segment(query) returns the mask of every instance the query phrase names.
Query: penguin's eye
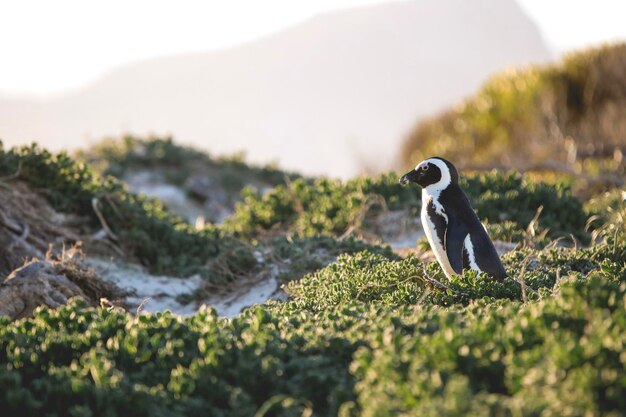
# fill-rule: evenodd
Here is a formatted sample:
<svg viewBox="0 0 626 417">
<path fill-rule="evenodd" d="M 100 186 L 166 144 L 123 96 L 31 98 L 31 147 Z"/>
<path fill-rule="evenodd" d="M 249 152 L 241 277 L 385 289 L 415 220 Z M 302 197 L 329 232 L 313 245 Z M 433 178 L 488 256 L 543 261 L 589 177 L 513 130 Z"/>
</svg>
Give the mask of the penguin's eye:
<svg viewBox="0 0 626 417">
<path fill-rule="evenodd" d="M 422 168 L 423 171 L 427 171 L 429 167 L 428 163 L 427 165 L 423 165 Z"/>
</svg>

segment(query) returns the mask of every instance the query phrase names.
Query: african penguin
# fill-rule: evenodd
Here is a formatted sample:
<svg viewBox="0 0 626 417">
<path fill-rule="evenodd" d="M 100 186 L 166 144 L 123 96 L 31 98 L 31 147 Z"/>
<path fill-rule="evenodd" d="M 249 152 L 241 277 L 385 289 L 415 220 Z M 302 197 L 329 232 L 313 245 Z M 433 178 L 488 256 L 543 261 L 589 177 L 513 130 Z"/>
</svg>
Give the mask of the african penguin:
<svg viewBox="0 0 626 417">
<path fill-rule="evenodd" d="M 472 269 L 486 273 L 500 282 L 506 277 L 506 272 L 501 263 L 493 244 L 458 183 L 458 174 L 456 168 L 447 160 L 435 156 L 423 161 L 413 170 L 401 177 L 400 183 L 404 185 L 412 181 L 422 187 L 422 201 L 421 220 L 426 236 L 433 251 L 446 276 L 461 274 L 463 269 Z"/>
</svg>

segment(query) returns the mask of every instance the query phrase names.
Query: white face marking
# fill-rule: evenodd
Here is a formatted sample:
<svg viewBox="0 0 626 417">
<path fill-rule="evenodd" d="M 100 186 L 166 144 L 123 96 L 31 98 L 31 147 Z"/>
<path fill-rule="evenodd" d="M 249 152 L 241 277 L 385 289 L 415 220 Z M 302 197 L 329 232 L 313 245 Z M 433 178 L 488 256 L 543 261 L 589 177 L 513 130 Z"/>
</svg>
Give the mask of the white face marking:
<svg viewBox="0 0 626 417">
<path fill-rule="evenodd" d="M 441 179 L 437 182 L 428 186 L 422 189 L 428 191 L 428 194 L 434 196 L 438 197 L 442 190 L 443 190 L 449 186 L 451 182 L 451 175 L 448 166 L 440 159 L 431 158 L 421 162 L 421 163 L 416 166 L 415 170 L 421 169 L 422 166 L 429 164 L 429 163 L 438 167 L 441 173 Z"/>
</svg>

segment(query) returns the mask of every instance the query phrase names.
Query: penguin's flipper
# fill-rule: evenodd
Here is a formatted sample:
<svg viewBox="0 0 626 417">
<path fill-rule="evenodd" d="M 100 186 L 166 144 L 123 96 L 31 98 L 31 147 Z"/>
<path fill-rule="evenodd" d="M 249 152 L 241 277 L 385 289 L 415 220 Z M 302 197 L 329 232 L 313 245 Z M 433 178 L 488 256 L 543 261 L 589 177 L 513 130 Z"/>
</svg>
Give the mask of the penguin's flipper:
<svg viewBox="0 0 626 417">
<path fill-rule="evenodd" d="M 469 232 L 465 224 L 453 217 L 450 217 L 447 225 L 445 237 L 445 249 L 450 265 L 457 274 L 462 274 L 463 266 L 463 253 L 464 241 Z"/>
</svg>

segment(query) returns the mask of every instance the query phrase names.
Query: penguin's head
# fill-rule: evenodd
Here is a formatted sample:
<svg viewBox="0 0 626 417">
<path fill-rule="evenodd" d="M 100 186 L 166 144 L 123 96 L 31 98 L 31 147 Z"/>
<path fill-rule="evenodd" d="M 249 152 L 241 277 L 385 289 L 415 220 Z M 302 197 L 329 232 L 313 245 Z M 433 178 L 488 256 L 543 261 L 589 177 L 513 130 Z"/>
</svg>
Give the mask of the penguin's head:
<svg viewBox="0 0 626 417">
<path fill-rule="evenodd" d="M 451 184 L 458 184 L 458 174 L 456 168 L 448 161 L 439 157 L 432 157 L 420 162 L 415 169 L 407 173 L 400 178 L 400 184 L 405 185 L 411 182 L 415 183 L 424 188 L 429 188 L 435 190 L 442 190 L 446 188 Z"/>
</svg>

